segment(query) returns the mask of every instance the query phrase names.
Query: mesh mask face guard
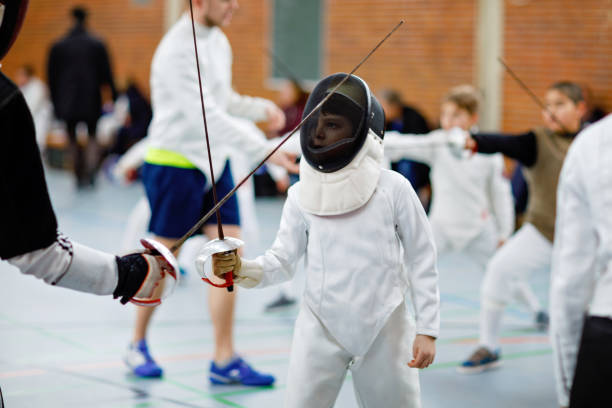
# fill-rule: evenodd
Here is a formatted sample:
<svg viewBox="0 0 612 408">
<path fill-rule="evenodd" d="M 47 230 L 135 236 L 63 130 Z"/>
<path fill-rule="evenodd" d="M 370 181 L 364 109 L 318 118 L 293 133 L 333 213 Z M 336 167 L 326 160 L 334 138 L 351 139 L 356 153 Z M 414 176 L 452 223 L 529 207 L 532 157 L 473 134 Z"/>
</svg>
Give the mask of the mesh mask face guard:
<svg viewBox="0 0 612 408">
<path fill-rule="evenodd" d="M 334 172 L 346 166 L 354 158 L 364 145 L 369 129 L 371 129 L 382 138 L 384 131 L 384 113 L 376 98 L 372 95 L 366 83 L 360 78 L 356 76 L 350 76 L 311 118 L 304 123 L 300 135 L 303 156 L 310 166 L 319 171 L 326 173 Z M 339 73 L 328 76 L 319 82 L 308 99 L 303 115 L 305 118 L 348 74 Z"/>
</svg>

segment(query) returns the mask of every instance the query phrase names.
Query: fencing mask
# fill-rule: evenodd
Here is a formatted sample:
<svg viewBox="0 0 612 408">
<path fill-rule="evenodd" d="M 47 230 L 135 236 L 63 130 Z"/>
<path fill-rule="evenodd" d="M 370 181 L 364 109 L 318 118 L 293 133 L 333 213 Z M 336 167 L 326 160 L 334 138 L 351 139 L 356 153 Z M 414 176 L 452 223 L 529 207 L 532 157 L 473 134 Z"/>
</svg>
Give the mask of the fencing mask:
<svg viewBox="0 0 612 408">
<path fill-rule="evenodd" d="M 384 110 L 361 78 L 351 75 L 327 100 L 320 109 L 305 122 L 301 130 L 300 139 L 303 158 L 300 164 L 300 180 L 297 192 L 298 201 L 303 209 L 315 215 L 337 215 L 352 211 L 364 205 L 374 193 L 380 176 L 383 153 L 382 140 L 384 133 Z M 339 73 L 328 76 L 319 82 L 308 99 L 304 113 L 305 118 L 348 74 Z"/>
<path fill-rule="evenodd" d="M 384 112 L 378 101 L 371 93 L 366 83 L 359 77 L 351 75 L 334 93 L 323 105 L 320 110 L 304 123 L 301 133 L 301 146 L 304 159 L 314 168 L 325 173 L 337 171 L 347 165 L 357 154 L 361 150 L 370 129 L 382 139 L 384 132 Z M 345 78 L 347 74 L 339 73 L 328 76 L 320 81 L 311 94 L 306 104 L 303 116 L 307 116 L 333 89 L 340 82 Z"/>
</svg>

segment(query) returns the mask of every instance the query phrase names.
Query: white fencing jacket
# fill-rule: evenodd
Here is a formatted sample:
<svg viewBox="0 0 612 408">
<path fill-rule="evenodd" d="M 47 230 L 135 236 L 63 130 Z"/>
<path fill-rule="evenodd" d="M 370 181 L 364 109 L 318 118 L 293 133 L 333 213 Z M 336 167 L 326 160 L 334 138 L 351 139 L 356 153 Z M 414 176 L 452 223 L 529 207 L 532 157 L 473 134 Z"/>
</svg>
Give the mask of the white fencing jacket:
<svg viewBox="0 0 612 408">
<path fill-rule="evenodd" d="M 115 256 L 86 246 L 70 240 L 61 234 L 50 246 L 10 258 L 6 261 L 18 268 L 24 275 L 31 275 L 44 281 L 48 284 L 93 294 L 102 295 L 112 294 L 118 283 L 118 268 Z"/>
<path fill-rule="evenodd" d="M 149 129 L 148 146 L 180 153 L 196 166 L 210 179 L 208 162 L 190 18 L 186 13 L 164 36 L 154 55 L 151 70 L 151 80 L 153 119 Z M 211 28 L 196 23 L 196 32 L 207 122 L 212 151 L 213 169 L 219 176 L 232 149 L 241 150 L 255 161 L 263 158 L 268 150 L 265 138 L 259 130 L 235 118 L 240 117 L 255 121 L 266 119 L 266 108 L 274 104 L 268 100 L 239 95 L 232 88 L 232 52 L 227 37 L 218 27 Z"/>
<path fill-rule="evenodd" d="M 383 169 L 375 191 L 368 202 L 356 210 L 336 216 L 317 216 L 302 210 L 298 201 L 299 182 L 290 188 L 283 210 L 278 234 L 271 248 L 255 260 L 242 262 L 263 270 L 263 278 L 258 287 L 279 283 L 293 277 L 295 263 L 303 254 L 305 258 L 306 284 L 304 300 L 321 322 L 346 350 L 356 356 L 364 355 L 391 314 L 404 300 L 409 289 L 416 314 L 417 333 L 437 337 L 439 330 L 439 296 L 435 246 L 430 226 L 422 206 L 409 182 L 398 173 Z"/>
<path fill-rule="evenodd" d="M 560 405 L 567 406 L 574 373 L 585 312 L 592 316 L 612 318 L 612 115 L 608 115 L 579 134 L 567 153 L 560 177 L 557 196 L 556 230 L 553 251 L 550 312 L 551 320 L 551 341 L 553 345 L 558 397 Z"/>
<path fill-rule="evenodd" d="M 425 163 L 431 167 L 431 176 L 433 187 L 433 199 L 430 215 L 431 222 L 443 230 L 456 249 L 462 249 L 486 227 L 487 223 L 494 222 L 499 240 L 506 240 L 514 230 L 514 211 L 510 185 L 509 181 L 503 177 L 503 159 L 501 155 L 492 155 L 476 154 L 472 156 L 460 158 L 454 155 L 447 143 L 448 133 L 440 129 L 433 131 L 426 135 L 404 135 L 397 132 L 387 132 L 384 139 L 385 157 L 392 161 L 396 161 L 405 158 Z"/>
</svg>

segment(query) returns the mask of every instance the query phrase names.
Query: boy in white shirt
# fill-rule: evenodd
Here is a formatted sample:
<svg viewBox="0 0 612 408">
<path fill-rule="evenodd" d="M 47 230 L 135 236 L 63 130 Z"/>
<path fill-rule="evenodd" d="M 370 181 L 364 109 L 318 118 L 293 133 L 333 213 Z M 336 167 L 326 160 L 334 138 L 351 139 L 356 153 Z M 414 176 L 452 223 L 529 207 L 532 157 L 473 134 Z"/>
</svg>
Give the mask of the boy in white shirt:
<svg viewBox="0 0 612 408">
<path fill-rule="evenodd" d="M 461 85 L 451 89 L 442 100 L 440 122 L 442 128 L 418 137 L 388 131 L 385 139 L 385 156 L 393 161 L 405 158 L 421 162 L 430 166 L 433 192 L 433 198 L 430 213 L 430 218 L 438 252 L 443 253 L 453 250 L 466 252 L 484 271 L 486 264 L 495 251 L 512 233 L 514 224 L 514 216 L 511 192 L 509 181 L 503 177 L 503 159 L 501 155 L 490 156 L 465 154 L 460 150 L 454 150 L 450 142 L 451 129 L 458 127 L 467 131 L 477 124 L 479 99 L 477 91 L 471 85 Z"/>
<path fill-rule="evenodd" d="M 361 407 L 420 407 L 420 390 L 417 368 L 424 368 L 433 362 L 439 327 L 439 294 L 435 244 L 425 212 L 409 182 L 397 173 L 380 168 L 383 155 L 384 113 L 365 82 L 352 75 L 305 124 L 301 131 L 302 160 L 300 166 L 300 181 L 289 189 L 277 237 L 271 249 L 254 260 L 242 260 L 234 252 L 213 255 L 213 271 L 219 277 L 232 270 L 237 284 L 246 287 L 262 287 L 291 279 L 295 262 L 304 255 L 307 279 L 304 297 L 296 323 L 289 367 L 285 407 L 326 407 L 334 404 L 348 369 L 352 372 L 357 401 Z M 320 81 L 308 100 L 304 115 L 308 114 L 347 74 L 334 74 Z M 410 292 L 416 315 L 416 328 L 407 311 L 405 296 Z"/>
</svg>

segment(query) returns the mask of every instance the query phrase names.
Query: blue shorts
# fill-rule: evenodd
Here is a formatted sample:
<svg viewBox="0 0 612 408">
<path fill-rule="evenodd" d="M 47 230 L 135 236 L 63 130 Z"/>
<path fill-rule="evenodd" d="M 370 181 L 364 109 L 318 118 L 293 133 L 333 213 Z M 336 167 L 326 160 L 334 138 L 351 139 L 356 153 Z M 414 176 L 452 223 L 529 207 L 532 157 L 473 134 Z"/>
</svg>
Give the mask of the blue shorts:
<svg viewBox="0 0 612 408">
<path fill-rule="evenodd" d="M 149 225 L 149 231 L 160 237 L 169 238 L 180 238 L 192 228 L 214 205 L 212 189 L 207 190 L 208 184 L 206 176 L 198 169 L 189 169 L 145 163 L 142 173 L 142 178 L 146 193 L 151 209 L 151 219 Z M 220 208 L 221 221 L 225 225 L 240 225 L 239 211 L 237 198 L 234 194 Z M 228 160 L 221 175 L 216 181 L 216 189 L 219 200 L 223 198 L 234 186 L 230 165 Z M 217 224 L 216 214 L 207 220 L 205 224 Z"/>
</svg>

